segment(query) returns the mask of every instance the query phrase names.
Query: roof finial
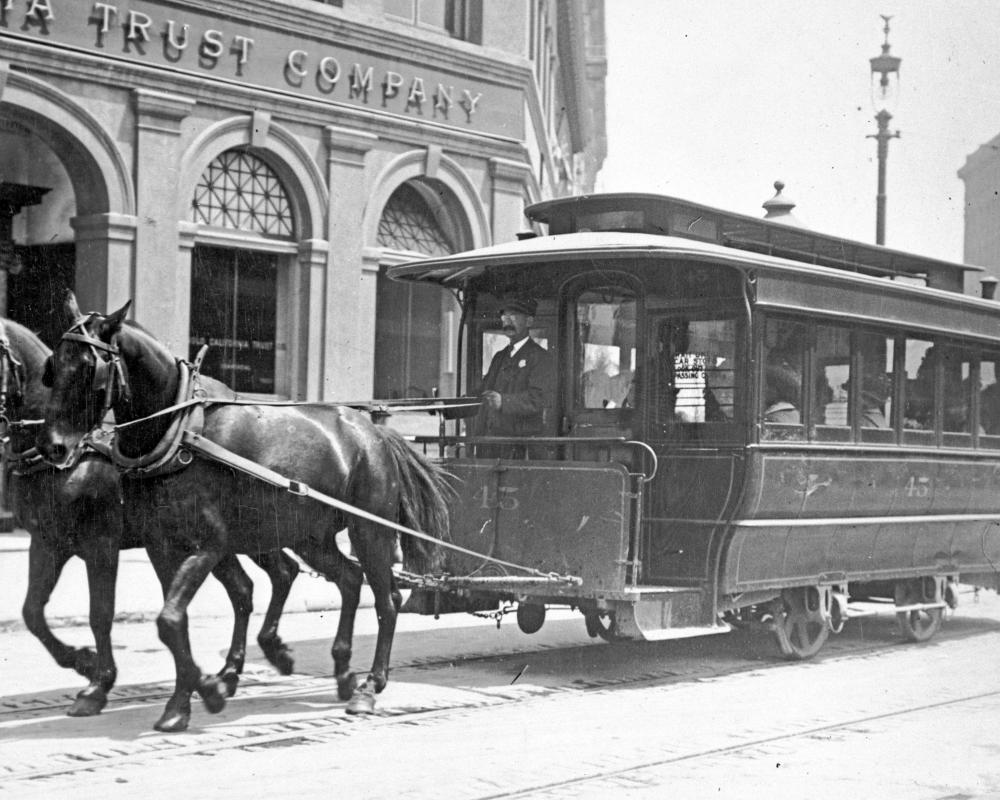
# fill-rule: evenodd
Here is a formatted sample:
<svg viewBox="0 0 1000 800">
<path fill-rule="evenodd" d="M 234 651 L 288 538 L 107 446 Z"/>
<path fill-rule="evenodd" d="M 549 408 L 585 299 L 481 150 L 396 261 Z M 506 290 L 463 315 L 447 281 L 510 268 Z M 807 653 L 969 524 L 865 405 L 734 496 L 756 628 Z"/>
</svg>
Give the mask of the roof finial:
<svg viewBox="0 0 1000 800">
<path fill-rule="evenodd" d="M 766 210 L 765 219 L 800 227 L 805 227 L 792 213 L 792 209 L 796 206 L 795 202 L 781 193 L 785 187 L 784 181 L 776 180 L 773 185 L 776 191 L 774 196 L 761 205 Z"/>
</svg>

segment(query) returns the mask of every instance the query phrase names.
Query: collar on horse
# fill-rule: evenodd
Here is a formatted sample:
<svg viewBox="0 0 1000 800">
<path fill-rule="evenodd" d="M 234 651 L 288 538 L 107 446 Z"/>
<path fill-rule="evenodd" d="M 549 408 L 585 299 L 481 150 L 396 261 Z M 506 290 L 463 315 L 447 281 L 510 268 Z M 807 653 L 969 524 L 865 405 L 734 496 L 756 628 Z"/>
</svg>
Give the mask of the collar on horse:
<svg viewBox="0 0 1000 800">
<path fill-rule="evenodd" d="M 183 436 L 188 432 L 199 434 L 204 426 L 204 411 L 205 393 L 200 383 L 200 366 L 207 348 L 203 347 L 192 365 L 181 359 L 177 363 L 180 376 L 175 403 L 167 408 L 148 416 L 114 426 L 116 432 L 122 428 L 141 423 L 160 416 L 173 415 L 169 427 L 156 445 L 148 452 L 135 457 L 127 456 L 120 451 L 119 437 L 115 434 L 108 443 L 99 436 L 91 441 L 91 446 L 108 456 L 129 477 L 149 478 L 177 471 L 191 463 L 193 457 L 189 449 L 183 446 Z"/>
<path fill-rule="evenodd" d="M 60 468 L 67 468 L 75 464 L 85 449 L 90 448 L 106 456 L 125 474 L 136 477 L 152 477 L 179 470 L 191 463 L 192 453 L 181 446 L 185 429 L 201 433 L 204 423 L 203 405 L 205 394 L 199 383 L 200 366 L 207 348 L 202 348 L 193 365 L 179 359 L 177 363 L 180 376 L 175 403 L 159 412 L 125 423 L 116 424 L 110 433 L 100 424 L 83 437 L 68 459 Z M 100 418 L 104 420 L 112 410 L 118 391 L 120 398 L 128 400 L 132 397 L 116 334 L 107 343 L 92 334 L 86 326 L 97 314 L 93 312 L 77 319 L 63 336 L 61 340 L 79 342 L 91 348 L 96 364 L 93 388 L 97 391 L 103 389 L 104 397 Z M 116 432 L 120 429 L 168 414 L 174 415 L 166 432 L 150 451 L 134 457 L 122 453 Z"/>
</svg>

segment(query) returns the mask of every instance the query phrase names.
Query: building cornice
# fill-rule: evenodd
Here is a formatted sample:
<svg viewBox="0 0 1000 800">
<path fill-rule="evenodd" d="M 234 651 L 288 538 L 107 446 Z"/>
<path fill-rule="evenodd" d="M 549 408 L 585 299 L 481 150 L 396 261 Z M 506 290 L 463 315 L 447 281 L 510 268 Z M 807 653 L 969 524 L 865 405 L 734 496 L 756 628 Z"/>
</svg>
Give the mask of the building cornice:
<svg viewBox="0 0 1000 800">
<path fill-rule="evenodd" d="M 265 0 L 158 0 L 159 5 L 219 17 L 300 37 L 303 42 L 335 42 L 339 45 L 407 63 L 436 66 L 481 79 L 520 85 L 523 80 L 521 73 L 532 68 L 523 57 L 455 39 L 442 31 L 358 15 L 316 2 L 298 4 Z"/>
<path fill-rule="evenodd" d="M 52 62 L 51 48 L 25 41 L 3 40 L 12 70 L 38 77 L 44 76 L 53 86 L 67 79 L 104 84 L 113 89 L 133 90 L 156 85 L 165 93 L 196 96 L 199 104 L 245 114 L 250 107 L 269 112 L 273 118 L 310 125 L 351 127 L 376 135 L 381 139 L 413 144 L 435 143 L 445 149 L 479 156 L 506 155 L 515 159 L 524 153 L 521 139 L 464 129 L 384 111 L 306 97 L 285 91 L 241 85 L 234 82 L 206 82 L 197 76 L 136 63 L 116 62 L 110 70 L 107 61 L 97 56 L 62 49 L 59 62 Z M 530 73 L 525 72 L 526 88 L 533 83 Z"/>
</svg>

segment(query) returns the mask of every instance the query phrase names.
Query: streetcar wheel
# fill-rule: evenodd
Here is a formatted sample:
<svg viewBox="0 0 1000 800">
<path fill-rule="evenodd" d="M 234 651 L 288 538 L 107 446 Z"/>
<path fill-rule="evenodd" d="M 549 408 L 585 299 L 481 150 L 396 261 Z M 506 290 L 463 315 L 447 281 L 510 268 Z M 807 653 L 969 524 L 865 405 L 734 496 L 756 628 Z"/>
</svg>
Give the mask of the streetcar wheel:
<svg viewBox="0 0 1000 800">
<path fill-rule="evenodd" d="M 929 608 L 899 612 L 896 615 L 904 640 L 916 643 L 927 641 L 935 634 L 940 627 L 943 619 L 943 608 Z M 906 605 L 926 601 L 919 579 L 915 581 L 900 582 L 896 586 L 895 599 L 897 605 Z"/>
<path fill-rule="evenodd" d="M 585 614 L 585 622 L 588 635 L 593 638 L 599 637 L 608 642 L 614 642 L 619 640 L 617 633 L 617 626 L 614 614 L 608 615 L 606 619 L 600 614 L 595 612 Z"/>
<path fill-rule="evenodd" d="M 814 656 L 822 647 L 829 636 L 830 628 L 821 613 L 819 591 L 814 587 L 803 587 L 784 590 L 781 597 L 773 602 L 772 608 L 773 620 L 772 625 L 778 645 L 784 657 L 790 660 L 805 660 Z"/>
<path fill-rule="evenodd" d="M 904 639 L 911 642 L 923 642 L 928 640 L 939 630 L 943 617 L 943 610 L 939 608 L 931 608 L 897 613 L 897 619 L 901 628 Z"/>
<path fill-rule="evenodd" d="M 516 612 L 516 618 L 519 629 L 526 634 L 532 634 L 540 630 L 544 622 L 546 613 L 545 606 L 540 604 L 519 603 Z"/>
</svg>

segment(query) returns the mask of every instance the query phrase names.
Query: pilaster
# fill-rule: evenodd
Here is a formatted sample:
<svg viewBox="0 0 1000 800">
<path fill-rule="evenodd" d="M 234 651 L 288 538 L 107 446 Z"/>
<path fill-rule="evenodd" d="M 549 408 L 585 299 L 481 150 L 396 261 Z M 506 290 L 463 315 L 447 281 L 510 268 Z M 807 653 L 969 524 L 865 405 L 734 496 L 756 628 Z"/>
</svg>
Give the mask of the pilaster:
<svg viewBox="0 0 1000 800">
<path fill-rule="evenodd" d="M 374 315 L 365 311 L 374 305 L 374 286 L 363 278 L 363 232 L 364 212 L 368 193 L 365 156 L 376 144 L 378 136 L 332 126 L 325 129 L 327 150 L 327 176 L 330 189 L 329 217 L 327 224 L 330 256 L 327 266 L 325 294 L 323 370 L 319 389 L 321 400 L 332 400 L 371 395 L 374 364 Z"/>
<path fill-rule="evenodd" d="M 187 355 L 190 281 L 190 254 L 186 260 L 187 270 L 177 270 L 180 248 L 177 209 L 187 207 L 182 198 L 178 199 L 181 125 L 196 103 L 190 98 L 144 89 L 136 89 L 133 94 L 136 119 L 136 182 L 137 214 L 134 316 L 153 331 L 177 354 Z"/>
</svg>

